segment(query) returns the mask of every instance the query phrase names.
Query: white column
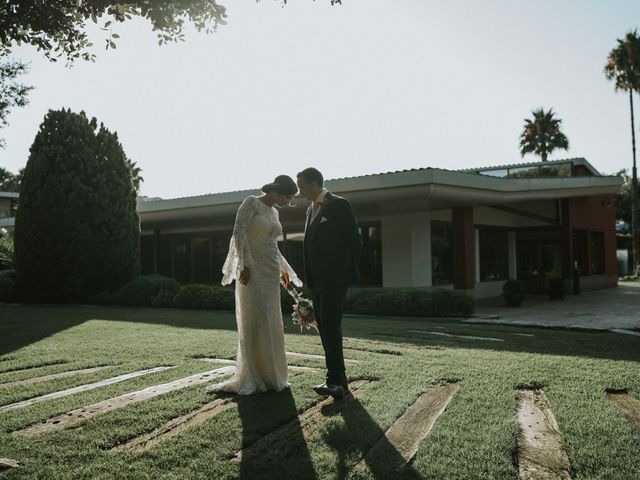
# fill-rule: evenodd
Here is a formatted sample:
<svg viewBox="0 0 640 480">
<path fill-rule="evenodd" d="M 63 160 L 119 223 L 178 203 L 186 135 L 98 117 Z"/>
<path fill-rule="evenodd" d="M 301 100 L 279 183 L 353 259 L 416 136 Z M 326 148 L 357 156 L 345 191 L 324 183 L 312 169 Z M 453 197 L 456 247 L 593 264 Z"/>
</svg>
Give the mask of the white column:
<svg viewBox="0 0 640 480">
<path fill-rule="evenodd" d="M 407 215 L 389 215 L 381 218 L 383 277 L 383 287 L 405 287 L 409 286 L 411 281 L 412 269 L 411 260 L 412 244 L 411 225 Z"/>
</svg>

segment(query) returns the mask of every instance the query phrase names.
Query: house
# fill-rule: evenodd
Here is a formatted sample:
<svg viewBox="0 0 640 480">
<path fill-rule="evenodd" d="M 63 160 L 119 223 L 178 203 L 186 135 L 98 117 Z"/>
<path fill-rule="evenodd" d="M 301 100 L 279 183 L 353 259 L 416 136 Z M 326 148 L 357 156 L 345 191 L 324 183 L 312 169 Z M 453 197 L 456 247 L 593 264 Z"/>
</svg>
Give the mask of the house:
<svg viewBox="0 0 640 480">
<path fill-rule="evenodd" d="M 545 292 L 550 278 L 563 278 L 568 292 L 578 280 L 582 291 L 617 286 L 615 214 L 615 195 L 623 180 L 619 177 L 602 175 L 584 158 L 573 158 L 564 160 L 518 164 L 455 171 L 431 168 L 423 168 L 328 180 L 324 183 L 328 189 L 349 199 L 359 222 L 363 244 L 361 286 L 441 288 L 462 290 L 478 298 L 498 295 L 506 278 L 519 278 L 529 292 Z M 257 189 L 172 199 L 139 201 L 141 225 L 141 263 L 143 273 L 158 273 L 173 277 L 184 283 L 219 283 L 237 208 L 246 196 L 260 194 Z M 294 208 L 284 208 L 279 212 L 284 231 L 279 243 L 284 255 L 298 272 L 302 273 L 302 243 L 307 201 L 299 197 Z"/>
</svg>

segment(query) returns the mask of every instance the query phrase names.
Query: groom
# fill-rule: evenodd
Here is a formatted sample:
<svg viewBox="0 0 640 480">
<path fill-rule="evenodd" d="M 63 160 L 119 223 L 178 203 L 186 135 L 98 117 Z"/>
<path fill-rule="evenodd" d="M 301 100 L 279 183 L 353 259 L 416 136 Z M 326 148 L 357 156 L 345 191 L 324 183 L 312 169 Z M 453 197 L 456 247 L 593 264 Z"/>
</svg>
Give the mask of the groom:
<svg viewBox="0 0 640 480">
<path fill-rule="evenodd" d="M 343 354 L 341 325 L 343 305 L 348 285 L 359 279 L 358 265 L 361 249 L 361 242 L 358 225 L 349 201 L 327 191 L 323 186 L 323 176 L 316 168 L 308 168 L 297 174 L 297 183 L 301 194 L 312 202 L 306 213 L 304 249 L 305 280 L 311 291 L 316 318 L 324 350 L 327 370 L 326 383 L 312 387 L 319 395 L 329 395 L 337 399 L 344 397 L 348 390 Z"/>
</svg>

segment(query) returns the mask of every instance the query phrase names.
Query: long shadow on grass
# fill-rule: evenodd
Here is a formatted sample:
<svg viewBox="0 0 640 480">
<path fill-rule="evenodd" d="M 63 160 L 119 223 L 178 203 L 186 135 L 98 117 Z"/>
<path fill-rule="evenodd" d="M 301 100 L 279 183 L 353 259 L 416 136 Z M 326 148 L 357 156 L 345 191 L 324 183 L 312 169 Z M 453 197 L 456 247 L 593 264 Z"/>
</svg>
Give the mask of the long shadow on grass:
<svg viewBox="0 0 640 480">
<path fill-rule="evenodd" d="M 32 344 L 57 333 L 84 323 L 88 318 L 82 314 L 78 315 L 77 308 L 71 307 L 65 307 L 71 314 L 58 315 L 57 307 L 40 306 L 0 305 L 0 355 L 15 351 L 25 346 Z"/>
<path fill-rule="evenodd" d="M 0 305 L 0 355 L 4 355 L 91 320 L 117 321 L 161 325 L 182 328 L 235 330 L 236 326 L 233 312 L 202 311 L 192 310 L 188 311 L 171 309 L 132 308 L 89 306 L 49 305 Z"/>
<path fill-rule="evenodd" d="M 424 478 L 409 464 L 398 471 L 391 470 L 388 465 L 396 465 L 405 463 L 399 451 L 385 437 L 384 432 L 372 418 L 358 399 L 350 398 L 347 405 L 338 412 L 333 411 L 330 404 L 323 408 L 322 413 L 326 416 L 340 415 L 344 421 L 344 426 L 331 429 L 325 435 L 325 442 L 337 452 L 336 478 L 344 479 L 349 476 L 350 470 L 359 469 L 361 465 L 355 466 L 349 464 L 363 458 L 374 478 L 379 480 L 396 479 L 419 479 Z M 368 462 L 366 457 L 367 453 L 377 442 L 382 442 L 381 449 L 377 451 L 380 457 Z"/>
<path fill-rule="evenodd" d="M 284 447 L 276 443 L 277 439 L 273 440 L 272 448 L 257 456 L 246 455 L 242 457 L 240 465 L 240 480 L 269 479 L 282 479 L 313 480 L 317 478 L 313 466 L 300 423 L 296 406 L 290 388 L 278 393 L 269 392 L 252 396 L 238 402 L 238 411 L 242 422 L 243 438 L 243 448 L 249 447 L 266 435 L 287 424 L 287 436 L 283 439 L 285 443 Z"/>
<path fill-rule="evenodd" d="M 640 338 L 607 332 L 498 325 L 461 324 L 457 320 L 375 317 L 353 317 L 346 315 L 343 321 L 344 334 L 348 337 L 419 347 L 456 348 L 598 358 L 618 360 L 640 361 Z M 226 311 L 100 307 L 0 305 L 0 355 L 6 354 L 89 320 L 96 319 L 170 326 L 174 328 L 188 328 L 204 330 L 225 330 L 234 331 L 236 327 L 234 313 Z M 440 328 L 444 331 L 456 334 L 501 337 L 504 342 L 490 342 L 452 337 L 446 338 L 410 333 L 408 329 Z M 285 314 L 285 332 L 291 334 L 299 332 Z M 518 337 L 509 333 L 522 332 L 534 333 L 534 337 Z"/>
</svg>

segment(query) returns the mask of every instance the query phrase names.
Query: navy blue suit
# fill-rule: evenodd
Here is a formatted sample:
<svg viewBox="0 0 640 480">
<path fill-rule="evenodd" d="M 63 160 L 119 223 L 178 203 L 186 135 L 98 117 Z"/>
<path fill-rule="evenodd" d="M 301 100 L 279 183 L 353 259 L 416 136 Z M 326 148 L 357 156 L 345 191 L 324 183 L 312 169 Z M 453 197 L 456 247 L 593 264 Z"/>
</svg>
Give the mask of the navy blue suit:
<svg viewBox="0 0 640 480">
<path fill-rule="evenodd" d="M 311 222 L 311 206 L 307 210 L 307 219 L 305 228 L 304 251 L 305 280 L 311 291 L 319 331 L 324 349 L 327 369 L 327 383 L 340 384 L 346 379 L 342 344 L 342 334 L 341 325 L 344 300 L 349 285 L 359 280 L 358 266 L 361 250 L 361 240 L 358 225 L 350 204 L 347 199 L 327 193 L 315 218 Z"/>
</svg>

